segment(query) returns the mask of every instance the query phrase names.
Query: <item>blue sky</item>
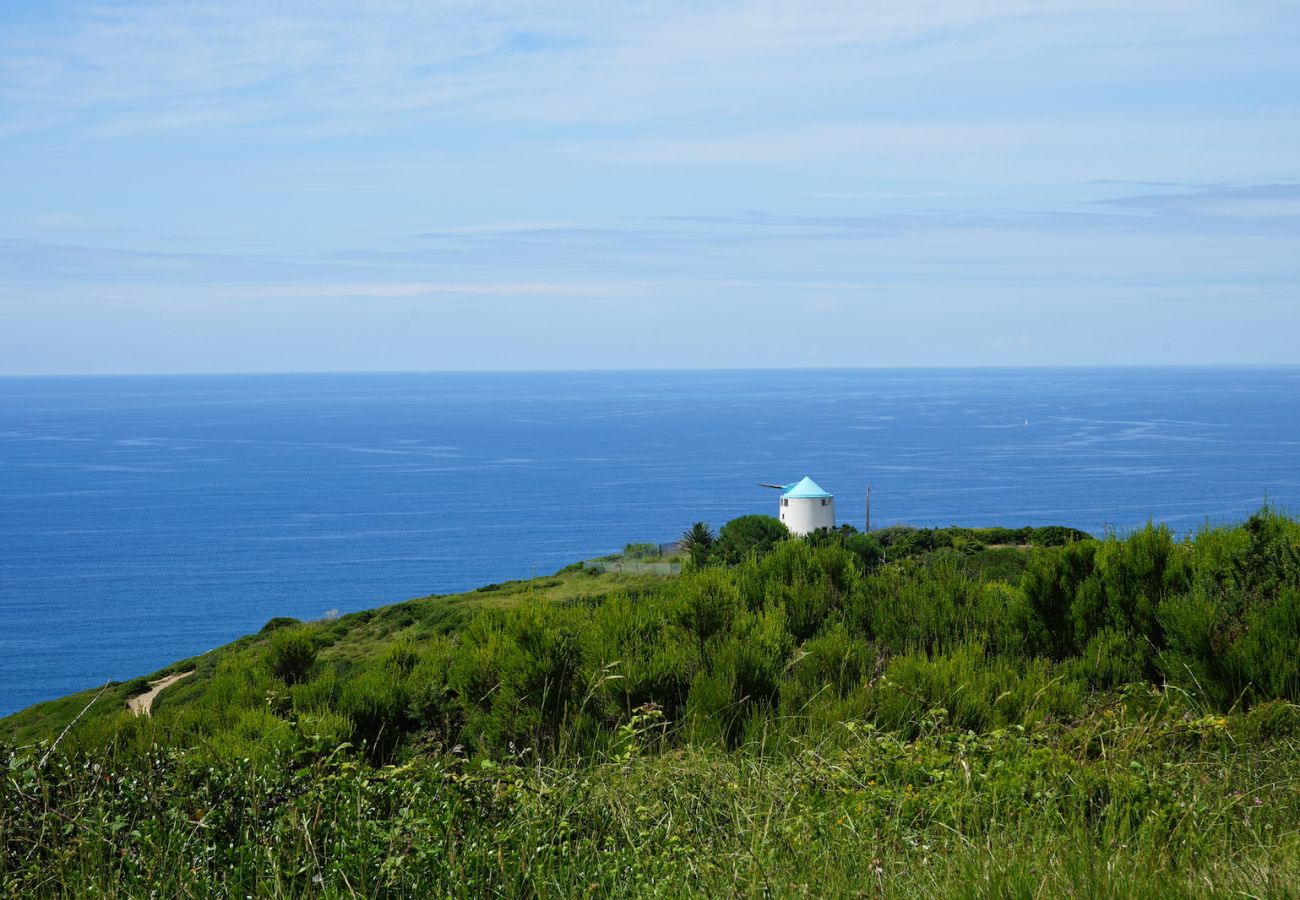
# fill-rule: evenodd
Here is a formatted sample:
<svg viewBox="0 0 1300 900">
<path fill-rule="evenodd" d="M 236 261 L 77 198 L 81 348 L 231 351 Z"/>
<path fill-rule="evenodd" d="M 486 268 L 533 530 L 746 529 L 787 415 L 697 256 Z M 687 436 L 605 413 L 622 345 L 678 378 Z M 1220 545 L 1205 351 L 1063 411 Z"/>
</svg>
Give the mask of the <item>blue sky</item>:
<svg viewBox="0 0 1300 900">
<path fill-rule="evenodd" d="M 0 3 L 0 373 L 792 366 L 1300 363 L 1300 9 L 1292 2 L 1010 2 L 676 2 L 231 3 Z"/>
</svg>

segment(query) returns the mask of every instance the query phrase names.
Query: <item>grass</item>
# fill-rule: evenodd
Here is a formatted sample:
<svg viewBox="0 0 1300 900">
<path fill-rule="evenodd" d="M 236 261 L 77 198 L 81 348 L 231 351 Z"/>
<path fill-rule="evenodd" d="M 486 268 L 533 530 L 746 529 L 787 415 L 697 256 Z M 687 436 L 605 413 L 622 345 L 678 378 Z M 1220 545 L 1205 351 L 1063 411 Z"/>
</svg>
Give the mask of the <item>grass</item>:
<svg viewBox="0 0 1300 900">
<path fill-rule="evenodd" d="M 688 746 L 655 753 L 655 727 L 627 730 L 617 753 L 540 765 L 439 755 L 376 770 L 339 753 L 311 753 L 309 735 L 298 748 L 262 762 L 203 763 L 174 750 L 123 759 L 71 756 L 43 769 L 11 764 L 0 802 L 7 839 L 0 874 L 5 891 L 30 895 L 105 894 L 336 896 L 777 896 L 1132 897 L 1295 896 L 1300 877 L 1300 747 L 1294 734 L 1262 745 L 1252 741 L 1244 714 L 1199 721 L 1175 700 L 1152 693 L 1137 710 L 1118 699 L 1075 725 L 974 734 L 936 726 L 911 741 L 851 723 L 808 744 L 738 748 Z"/>
</svg>

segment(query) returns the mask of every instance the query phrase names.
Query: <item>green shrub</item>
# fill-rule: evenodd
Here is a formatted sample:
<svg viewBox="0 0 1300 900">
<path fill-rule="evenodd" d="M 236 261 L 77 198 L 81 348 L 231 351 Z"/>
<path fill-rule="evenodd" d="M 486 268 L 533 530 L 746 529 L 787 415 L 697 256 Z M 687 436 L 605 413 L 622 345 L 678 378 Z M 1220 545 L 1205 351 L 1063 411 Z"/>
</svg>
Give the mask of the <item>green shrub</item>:
<svg viewBox="0 0 1300 900">
<path fill-rule="evenodd" d="M 1247 741 L 1271 742 L 1300 736 L 1300 706 L 1283 700 L 1270 700 L 1252 707 L 1243 718 L 1237 720 L 1237 732 L 1240 738 Z"/>
<path fill-rule="evenodd" d="M 386 761 L 412 724 L 409 714 L 410 698 L 407 684 L 403 675 L 387 666 L 376 666 L 357 673 L 346 682 L 338 701 L 338 713 L 352 723 L 352 737 L 355 742 L 364 744 L 371 759 L 377 762 Z"/>
<path fill-rule="evenodd" d="M 1122 541 L 1112 537 L 1101 543 L 1093 558 L 1093 574 L 1079 589 L 1071 611 L 1077 647 L 1083 647 L 1097 633 L 1107 628 L 1136 634 L 1154 646 L 1164 646 L 1164 636 L 1157 610 L 1166 597 L 1182 594 L 1189 586 L 1188 552 L 1176 545 L 1168 528 L 1149 526 Z"/>
<path fill-rule="evenodd" d="M 355 726 L 348 717 L 337 713 L 321 710 L 314 710 L 299 715 L 294 725 L 299 737 L 309 745 L 324 748 L 331 751 L 352 739 Z"/>
<path fill-rule="evenodd" d="M 461 717 L 455 693 L 450 684 L 450 674 L 458 649 L 454 641 L 446 637 L 438 637 L 422 647 L 417 661 L 407 679 L 409 703 L 408 711 L 413 726 L 436 733 L 450 745 L 459 737 Z"/>
<path fill-rule="evenodd" d="M 984 581 L 999 581 L 1011 583 L 1019 583 L 1027 564 L 1026 553 L 1014 547 L 996 547 L 981 550 L 966 557 L 963 563 L 966 570 L 973 578 Z"/>
<path fill-rule="evenodd" d="M 788 627 L 797 642 L 807 639 L 843 607 L 846 599 L 860 584 L 859 566 L 852 554 L 840 546 L 831 544 L 815 547 L 803 541 L 788 541 L 779 545 L 765 557 L 748 562 L 737 571 L 736 580 L 751 610 L 781 606 L 785 608 Z"/>
<path fill-rule="evenodd" d="M 315 661 L 317 649 L 314 637 L 307 629 L 301 627 L 289 628 L 278 628 L 272 632 L 267 648 L 267 663 L 272 674 L 290 685 L 296 684 L 306 679 Z"/>
<path fill-rule="evenodd" d="M 122 697 L 135 697 L 148 692 L 151 688 L 151 684 L 149 679 L 145 677 L 141 677 L 132 680 L 121 686 Z"/>
<path fill-rule="evenodd" d="M 1156 656 L 1156 665 L 1167 682 L 1179 686 L 1209 702 L 1221 705 L 1231 702 L 1237 690 L 1237 674 L 1232 671 L 1229 649 L 1231 636 L 1222 626 L 1221 611 L 1210 599 L 1194 596 L 1177 596 L 1166 600 L 1158 609 L 1166 645 Z"/>
<path fill-rule="evenodd" d="M 581 607 L 564 607 L 530 599 L 512 610 L 487 613 L 463 632 L 462 651 L 451 668 L 450 683 L 462 699 L 466 726 L 472 739 L 481 749 L 510 747 L 542 753 L 556 745 L 566 711 L 575 706 L 580 678 L 579 624 L 589 613 Z"/>
<path fill-rule="evenodd" d="M 1126 684 L 1145 681 L 1149 667 L 1150 646 L 1135 634 L 1107 627 L 1093 635 L 1079 655 L 1064 662 L 1061 671 L 1067 673 L 1075 680 L 1081 681 L 1091 690 L 1114 690 Z"/>
<path fill-rule="evenodd" d="M 310 679 L 294 684 L 289 688 L 293 709 L 300 711 L 328 711 L 336 708 L 341 690 L 342 683 L 334 667 L 325 667 Z"/>
<path fill-rule="evenodd" d="M 872 694 L 879 727 L 914 735 L 927 726 L 938 727 L 950 722 L 959 728 L 982 732 L 1014 725 L 1025 726 L 1049 717 L 1069 717 L 1080 713 L 1082 696 L 1077 685 L 1067 681 L 1042 660 L 1031 662 L 1022 669 L 1002 658 L 986 657 L 983 647 L 974 643 L 945 654 L 909 654 L 892 660 Z"/>
<path fill-rule="evenodd" d="M 1015 529 L 1003 527 L 984 528 L 972 529 L 972 533 L 976 539 L 986 544 L 1003 546 L 1010 545 L 1021 545 L 1029 542 L 1034 529 L 1025 527 Z"/>
<path fill-rule="evenodd" d="M 654 543 L 627 543 L 623 550 L 623 557 L 630 559 L 641 559 L 656 558 L 660 556 L 659 545 Z"/>
<path fill-rule="evenodd" d="M 389 668 L 402 675 L 408 675 L 420 660 L 420 656 L 413 642 L 409 639 L 402 639 L 393 644 L 386 652 L 382 659 L 382 665 Z"/>
<path fill-rule="evenodd" d="M 1047 526 L 1030 529 L 1027 539 L 1033 546 L 1048 547 L 1064 546 L 1074 542 L 1092 540 L 1092 535 L 1077 529 L 1061 526 Z"/>
<path fill-rule="evenodd" d="M 1062 659 L 1077 652 L 1079 635 L 1075 628 L 1074 603 L 1093 572 L 1097 546 L 1096 542 L 1082 542 L 1069 545 L 1060 550 L 1040 550 L 1031 554 L 1021 580 L 1021 588 L 1025 593 L 1029 618 L 1027 622 L 1026 644 L 1033 652 L 1042 653 L 1056 659 Z M 1093 605 L 1100 605 L 1100 601 L 1092 601 Z"/>
<path fill-rule="evenodd" d="M 862 579 L 842 602 L 845 621 L 867 639 L 898 652 L 921 650 L 928 652 L 937 647 L 950 646 L 983 632 L 978 601 L 979 585 L 968 578 L 954 559 L 940 559 L 933 567 L 924 567 L 915 562 L 886 567 Z"/>
<path fill-rule="evenodd" d="M 720 529 L 717 542 L 713 545 L 713 555 L 725 564 L 735 565 L 752 556 L 761 556 L 771 551 L 777 544 L 790 538 L 790 533 L 784 524 L 774 517 L 761 515 L 748 515 L 729 521 Z"/>
<path fill-rule="evenodd" d="M 846 536 L 843 540 L 843 547 L 855 556 L 864 571 L 869 571 L 879 565 L 884 558 L 884 548 L 880 541 L 875 535 L 867 533 L 857 533 Z"/>
<path fill-rule="evenodd" d="M 1249 518 L 1242 528 L 1247 537 L 1246 547 L 1232 562 L 1234 580 L 1246 594 L 1264 598 L 1274 597 L 1284 587 L 1300 589 L 1300 524 L 1279 514 L 1273 510 L 1266 508 Z"/>
<path fill-rule="evenodd" d="M 720 570 L 704 570 L 683 575 L 678 582 L 676 592 L 680 600 L 680 620 L 685 629 L 693 635 L 701 648 L 713 637 L 728 628 L 741 608 L 741 600 L 739 590 L 731 573 Z"/>
<path fill-rule="evenodd" d="M 1300 701 L 1300 590 L 1288 585 L 1280 589 L 1280 593 L 1275 599 L 1257 604 L 1247 615 L 1245 631 L 1232 645 L 1231 655 L 1241 683 L 1250 687 L 1252 698 Z"/>
<path fill-rule="evenodd" d="M 690 630 L 683 618 L 699 625 L 700 605 L 692 608 L 690 617 L 684 615 L 686 605 L 674 598 L 651 596 L 633 600 L 625 595 L 615 595 L 595 609 L 581 632 L 581 654 L 583 662 L 583 698 L 589 711 L 602 717 L 607 724 L 628 719 L 636 709 L 653 703 L 671 722 L 680 716 L 692 678 L 699 667 L 701 641 L 708 641 Z M 700 592 L 693 597 L 706 608 L 717 580 L 706 571 L 695 577 Z M 728 616 L 705 626 L 712 633 L 730 621 Z"/>
<path fill-rule="evenodd" d="M 687 713 L 693 734 L 718 736 L 733 748 L 740 743 L 749 718 L 755 715 L 764 716 L 778 705 L 781 681 L 794 642 L 786 627 L 786 616 L 783 607 L 775 606 L 756 613 L 744 609 L 736 616 L 727 632 L 721 636 L 704 672 L 692 682 L 687 698 Z"/>
<path fill-rule="evenodd" d="M 805 712 L 814 699 L 827 695 L 842 698 L 863 685 L 874 673 L 876 651 L 869 643 L 851 634 L 843 622 L 836 621 L 807 641 L 795 651 L 782 684 L 781 695 L 783 711 L 791 715 L 798 715 Z"/>
<path fill-rule="evenodd" d="M 896 526 L 899 530 L 890 535 L 890 540 L 886 543 L 883 531 L 878 536 L 886 548 L 887 556 L 892 559 L 913 556 L 920 556 L 939 549 L 952 546 L 952 536 L 944 530 L 910 528 L 904 531 L 902 526 Z"/>
<path fill-rule="evenodd" d="M 899 544 L 916 533 L 918 529 L 912 526 L 903 524 L 895 524 L 870 532 L 886 550 L 891 550 Z"/>
</svg>

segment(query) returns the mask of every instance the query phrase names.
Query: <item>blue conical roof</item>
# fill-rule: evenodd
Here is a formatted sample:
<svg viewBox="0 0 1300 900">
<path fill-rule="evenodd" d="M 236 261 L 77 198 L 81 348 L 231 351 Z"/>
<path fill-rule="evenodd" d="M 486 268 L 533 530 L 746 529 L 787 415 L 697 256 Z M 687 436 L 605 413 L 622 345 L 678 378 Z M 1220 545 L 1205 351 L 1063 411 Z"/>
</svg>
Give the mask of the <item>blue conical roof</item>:
<svg viewBox="0 0 1300 900">
<path fill-rule="evenodd" d="M 831 498 L 833 495 L 825 491 L 810 478 L 806 477 L 799 482 L 785 486 L 782 497 L 792 499 L 806 499 Z"/>
</svg>

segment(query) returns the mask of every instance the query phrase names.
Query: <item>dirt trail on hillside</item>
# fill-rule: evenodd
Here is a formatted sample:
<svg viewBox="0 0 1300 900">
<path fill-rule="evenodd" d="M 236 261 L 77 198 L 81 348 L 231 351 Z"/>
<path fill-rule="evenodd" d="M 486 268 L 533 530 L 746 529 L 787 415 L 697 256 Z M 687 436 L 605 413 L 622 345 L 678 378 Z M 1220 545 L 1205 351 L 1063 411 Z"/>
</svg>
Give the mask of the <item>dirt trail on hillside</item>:
<svg viewBox="0 0 1300 900">
<path fill-rule="evenodd" d="M 194 674 L 194 670 L 168 676 L 150 683 L 151 689 L 147 692 L 128 699 L 127 704 L 130 711 L 137 716 L 143 715 L 150 716 L 153 703 L 156 698 L 163 690 L 180 680 Z"/>
</svg>

